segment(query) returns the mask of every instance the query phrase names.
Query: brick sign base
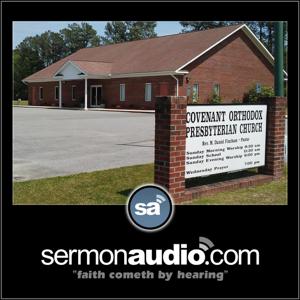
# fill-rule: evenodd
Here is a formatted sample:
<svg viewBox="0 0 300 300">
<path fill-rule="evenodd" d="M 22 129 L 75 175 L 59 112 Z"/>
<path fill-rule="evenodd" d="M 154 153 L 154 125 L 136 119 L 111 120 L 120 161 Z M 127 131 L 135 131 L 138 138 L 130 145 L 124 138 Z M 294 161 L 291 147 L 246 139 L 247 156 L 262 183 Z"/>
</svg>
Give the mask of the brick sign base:
<svg viewBox="0 0 300 300">
<path fill-rule="evenodd" d="M 190 188 L 186 188 L 185 183 L 185 154 L 186 132 L 186 113 L 187 101 L 186 97 L 165 96 L 156 98 L 155 117 L 155 183 L 165 187 L 169 192 L 175 202 L 189 201 L 193 199 L 219 192 L 266 183 L 281 178 L 284 164 L 284 122 L 286 98 L 282 97 L 274 97 L 262 100 L 262 103 L 268 104 L 267 121 L 266 162 L 265 166 L 258 169 L 258 174 L 252 176 L 229 180 L 211 184 L 197 186 Z"/>
</svg>

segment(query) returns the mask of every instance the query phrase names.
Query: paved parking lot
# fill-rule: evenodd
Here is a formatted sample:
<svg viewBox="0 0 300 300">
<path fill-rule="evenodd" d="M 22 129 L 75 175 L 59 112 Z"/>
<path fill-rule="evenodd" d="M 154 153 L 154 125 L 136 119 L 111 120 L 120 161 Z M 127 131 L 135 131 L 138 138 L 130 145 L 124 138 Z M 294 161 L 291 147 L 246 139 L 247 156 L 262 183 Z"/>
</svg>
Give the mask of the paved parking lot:
<svg viewBox="0 0 300 300">
<path fill-rule="evenodd" d="M 24 180 L 72 174 L 139 164 L 154 162 L 154 113 L 137 113 L 115 112 L 68 110 L 33 108 L 22 108 L 14 107 L 13 116 L 13 162 L 14 180 Z"/>
</svg>

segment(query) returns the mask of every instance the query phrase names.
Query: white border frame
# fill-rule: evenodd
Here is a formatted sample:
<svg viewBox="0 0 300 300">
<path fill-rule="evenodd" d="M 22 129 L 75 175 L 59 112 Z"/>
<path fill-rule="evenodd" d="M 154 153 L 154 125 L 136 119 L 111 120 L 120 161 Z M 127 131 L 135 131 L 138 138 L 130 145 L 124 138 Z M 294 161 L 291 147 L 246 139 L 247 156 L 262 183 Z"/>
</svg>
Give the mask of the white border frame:
<svg viewBox="0 0 300 300">
<path fill-rule="evenodd" d="M 0 211 L 1 215 L 1 263 L 3 258 L 2 253 L 2 232 L 3 234 L 2 225 L 3 215 L 2 202 Z M 112 299 L 158 299 L 157 297 L 153 298 L 149 297 L 143 298 L 127 298 L 129 297 L 122 298 L 118 297 L 116 298 L 109 298 Z M 40 82 L 57 81 L 55 80 L 48 80 L 44 79 L 46 80 L 42 80 L 30 81 L 22 80 L 24 83 L 29 82 Z M 3 276 L 2 268 L 0 268 L 0 275 L 1 281 L 0 279 L 1 287 L 1 297 L 3 296 L 2 293 L 2 286 L 3 288 L 2 282 Z M 189 297 L 183 298 L 178 298 L 180 297 L 172 298 L 167 298 L 169 297 L 163 299 L 204 299 L 202 298 Z M 297 244 L 299 250 L 299 210 L 298 211 L 298 218 L 297 222 L 298 226 L 298 236 L 297 234 L 298 239 Z M 82 298 L 78 297 L 74 299 L 104 299 L 106 298 L 88 297 Z M 2 26 L 2 9 L 0 12 L 0 21 Z M 1 87 L 0 92 L 2 96 L 2 79 L 0 83 Z M 58 298 L 51 298 L 48 297 L 44 298 L 40 298 L 43 299 L 60 299 Z M 1 43 L 2 46 L 3 44 L 2 34 L 0 37 Z M 2 192 L 2 181 L 0 182 L 1 188 L 1 196 L 3 195 Z M 298 278 L 299 276 L 299 257 L 298 259 Z M 2 67 L 0 73 L 1 74 L 1 78 L 3 78 L 3 76 Z M 2 113 L 3 111 L 4 110 L 0 109 L 0 114 L 2 118 Z M 232 299 L 230 298 L 213 298 L 216 299 Z M 2 62 L 2 51 L 0 51 L 0 56 Z M 298 185 L 297 192 L 299 198 L 299 187 Z M 1 162 L 3 157 L 2 154 L 2 148 L 1 150 Z M 62 298 L 65 299 L 73 299 L 75 298 L 65 297 L 67 298 Z M 243 299 L 256 299 L 254 298 L 240 298 Z M 297 69 L 298 73 L 297 73 L 299 76 L 299 66 Z M 121 1 L 113 1 L 112 2 L 118 3 Z M 297 122 L 299 127 L 299 118 L 298 118 Z M 1 167 L 1 178 L 3 174 Z M 46 1 L 49 2 L 53 2 L 55 3 L 57 1 Z M 299 174 L 299 166 L 297 170 L 298 172 L 298 176 Z M 299 284 L 298 286 L 298 296 L 299 294 Z M 2 109 L 2 103 L 1 101 L 0 106 Z M 299 48 L 299 39 L 297 43 L 298 45 Z M 19 299 L 27 299 L 25 298 L 16 298 Z M 299 27 L 299 19 L 297 22 Z M 298 141 L 298 148 L 299 146 L 299 139 Z M 277 298 L 280 299 L 286 299 L 284 298 Z M 299 86 L 298 88 L 298 94 L 299 92 Z M 1 134 L 2 132 L 2 126 L 1 128 Z M 3 198 L 4 197 L 0 197 L 2 200 Z M 299 209 L 299 204 L 298 203 L 298 207 Z M 109 1 L 105 1 L 103 2 L 107 2 Z M 298 11 L 298 15 L 299 17 L 299 13 Z M 12 177 L 12 181 L 13 183 L 13 179 Z M 1 5 L 2 7 L 2 2 Z"/>
</svg>

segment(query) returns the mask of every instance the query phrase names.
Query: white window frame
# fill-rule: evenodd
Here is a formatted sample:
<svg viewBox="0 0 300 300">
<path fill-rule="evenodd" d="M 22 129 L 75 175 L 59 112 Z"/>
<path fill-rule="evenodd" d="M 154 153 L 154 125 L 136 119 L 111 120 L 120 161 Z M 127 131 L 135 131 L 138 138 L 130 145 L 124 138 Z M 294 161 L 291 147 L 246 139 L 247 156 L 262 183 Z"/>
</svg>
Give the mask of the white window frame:
<svg viewBox="0 0 300 300">
<path fill-rule="evenodd" d="M 145 101 L 147 102 L 151 102 L 152 100 L 152 83 L 145 83 Z M 147 92 L 147 88 L 149 88 L 150 86 L 150 96 L 151 97 L 147 98 L 148 95 Z"/>
<path fill-rule="evenodd" d="M 193 83 L 192 90 L 192 101 L 198 101 L 199 97 L 199 84 L 200 83 L 197 82 Z M 197 86 L 197 94 L 195 99 L 194 97 L 194 87 Z"/>
<path fill-rule="evenodd" d="M 72 85 L 72 87 L 71 87 L 72 101 L 77 101 L 77 99 L 76 98 L 75 99 L 73 94 L 73 88 L 76 88 L 77 89 L 77 86 L 76 85 Z M 76 94 L 76 93 L 75 93 Z M 76 95 L 75 96 L 76 96 Z"/>
<path fill-rule="evenodd" d="M 43 87 L 39 87 L 39 100 L 42 101 L 44 100 L 44 90 L 43 93 L 43 97 L 41 97 L 41 90 L 43 90 Z"/>
<path fill-rule="evenodd" d="M 220 84 L 219 83 L 215 83 L 213 86 L 213 94 L 219 97 L 220 97 Z M 218 87 L 218 91 L 216 94 L 215 90 L 215 87 Z"/>
<path fill-rule="evenodd" d="M 261 83 L 257 82 L 256 85 L 256 89 L 255 87 L 256 93 L 261 93 L 262 87 Z"/>
<path fill-rule="evenodd" d="M 126 99 L 126 87 L 125 83 L 121 83 L 123 84 L 120 84 L 119 90 L 120 98 L 120 102 L 124 102 Z M 123 93 L 122 91 L 123 88 Z"/>
<path fill-rule="evenodd" d="M 55 86 L 54 89 L 54 95 L 55 101 L 58 101 L 59 99 L 59 86 Z M 58 97 L 56 97 L 56 89 L 58 89 Z"/>
</svg>

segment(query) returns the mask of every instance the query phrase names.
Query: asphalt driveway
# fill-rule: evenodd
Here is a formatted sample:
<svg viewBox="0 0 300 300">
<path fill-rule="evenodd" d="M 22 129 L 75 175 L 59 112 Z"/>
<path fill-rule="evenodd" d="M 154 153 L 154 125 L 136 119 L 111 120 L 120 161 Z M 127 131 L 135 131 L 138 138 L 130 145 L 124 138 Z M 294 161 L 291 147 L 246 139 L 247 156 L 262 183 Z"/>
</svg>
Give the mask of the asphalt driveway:
<svg viewBox="0 0 300 300">
<path fill-rule="evenodd" d="M 69 110 L 34 108 L 22 108 L 14 107 L 13 112 L 13 179 L 18 181 L 79 173 L 139 164 L 154 162 L 154 113 L 138 113 L 91 111 Z"/>
</svg>

